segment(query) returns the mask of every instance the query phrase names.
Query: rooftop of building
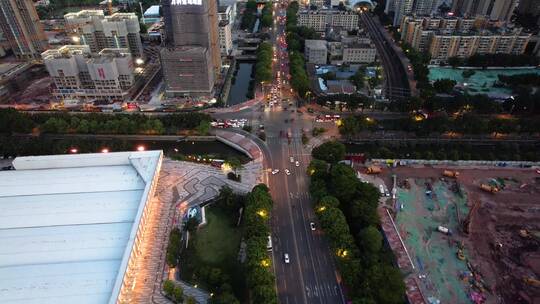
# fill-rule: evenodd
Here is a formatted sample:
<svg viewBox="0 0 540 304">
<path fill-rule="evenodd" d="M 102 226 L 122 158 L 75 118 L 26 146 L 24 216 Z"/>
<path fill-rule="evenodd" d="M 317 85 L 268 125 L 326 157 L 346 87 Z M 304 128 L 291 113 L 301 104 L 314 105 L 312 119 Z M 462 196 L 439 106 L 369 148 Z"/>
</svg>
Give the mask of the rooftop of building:
<svg viewBox="0 0 540 304">
<path fill-rule="evenodd" d="M 128 152 L 18 157 L 12 162 L 16 170 L 0 172 L 0 242 L 4 244 L 0 248 L 0 297 L 4 303 L 72 303 L 91 304 L 115 303 L 119 294 L 143 211 L 153 182 L 157 179 L 162 156 L 162 151 Z"/>
<path fill-rule="evenodd" d="M 371 44 L 365 43 L 354 42 L 350 43 L 343 43 L 344 47 L 351 49 L 349 48 L 367 49 L 375 49 L 375 46 Z"/>
<path fill-rule="evenodd" d="M 83 10 L 76 12 L 68 13 L 64 15 L 64 19 L 69 19 L 86 18 L 94 16 L 103 17 L 104 17 L 104 15 L 103 10 Z"/>
<path fill-rule="evenodd" d="M 144 12 L 144 16 L 147 17 L 155 16 L 159 17 L 160 5 L 152 5 Z"/>
<path fill-rule="evenodd" d="M 315 49 L 326 49 L 326 44 L 327 44 L 325 40 L 305 40 L 305 46 L 306 48 Z"/>
<path fill-rule="evenodd" d="M 41 54 L 43 60 L 47 60 L 61 58 L 70 58 L 75 55 L 80 55 L 89 58 L 99 59 L 101 58 L 106 60 L 106 58 L 115 58 L 131 56 L 129 50 L 125 48 L 106 48 L 102 50 L 96 54 L 91 54 L 89 46 L 85 45 L 64 45 L 57 49 L 51 49 L 47 50 Z"/>
<path fill-rule="evenodd" d="M 228 25 L 230 22 L 227 20 L 220 20 L 219 22 L 219 26 L 222 27 Z"/>
<path fill-rule="evenodd" d="M 324 14 L 332 14 L 351 15 L 358 15 L 354 12 L 350 10 L 342 10 L 327 8 L 323 9 L 312 10 L 308 9 L 303 9 L 299 10 L 299 14 L 311 14 L 315 15 L 319 14 L 323 15 Z"/>
<path fill-rule="evenodd" d="M 128 19 L 134 19 L 138 20 L 138 18 L 136 14 L 134 13 L 118 13 L 118 12 L 109 16 L 105 16 L 105 19 L 109 21 L 120 21 Z"/>
<path fill-rule="evenodd" d="M 232 6 L 228 5 L 222 5 L 218 6 L 218 12 L 221 13 L 226 13 L 228 9 Z"/>
</svg>

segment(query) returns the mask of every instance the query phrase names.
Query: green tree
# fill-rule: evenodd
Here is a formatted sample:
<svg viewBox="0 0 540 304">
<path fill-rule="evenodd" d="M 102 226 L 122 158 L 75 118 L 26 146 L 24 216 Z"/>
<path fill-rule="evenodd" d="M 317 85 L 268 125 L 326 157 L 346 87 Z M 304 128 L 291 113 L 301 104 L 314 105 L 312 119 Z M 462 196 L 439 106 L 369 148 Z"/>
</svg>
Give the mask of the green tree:
<svg viewBox="0 0 540 304">
<path fill-rule="evenodd" d="M 198 304 L 198 303 L 195 299 L 195 298 L 191 296 L 186 299 L 186 304 Z"/>
<path fill-rule="evenodd" d="M 373 226 L 369 226 L 359 231 L 358 237 L 360 244 L 360 249 L 368 255 L 377 256 L 380 251 L 382 247 L 382 241 L 383 239 L 381 233 Z"/>
<path fill-rule="evenodd" d="M 182 303 L 183 301 L 183 290 L 180 286 L 176 286 L 174 289 L 172 298 L 173 297 L 176 303 Z"/>
<path fill-rule="evenodd" d="M 339 204 L 339 200 L 336 197 L 332 196 L 323 196 L 318 202 L 318 207 L 323 206 L 327 208 L 338 208 L 340 203 Z"/>
<path fill-rule="evenodd" d="M 174 292 L 175 287 L 174 283 L 170 280 L 166 280 L 163 284 L 163 289 L 166 295 L 170 297 L 172 297 Z"/>
<path fill-rule="evenodd" d="M 434 90 L 438 93 L 443 93 L 450 94 L 457 83 L 455 80 L 447 79 L 437 79 L 433 84 Z"/>
<path fill-rule="evenodd" d="M 309 175 L 313 178 L 324 178 L 327 176 L 328 172 L 329 165 L 325 161 L 317 159 L 313 159 L 308 166 L 307 171 L 308 175 Z"/>
<path fill-rule="evenodd" d="M 353 116 L 349 116 L 341 120 L 343 121 L 339 127 L 339 130 L 340 134 L 350 137 L 355 135 L 358 134 L 361 128 L 360 124 L 357 118 Z"/>
<path fill-rule="evenodd" d="M 357 188 L 360 182 L 359 181 L 354 170 L 350 167 L 343 164 L 337 164 L 332 167 L 330 174 L 329 183 L 330 189 L 333 195 L 337 197 L 341 202 L 348 202 L 352 200 L 357 192 Z"/>
<path fill-rule="evenodd" d="M 210 122 L 208 121 L 201 121 L 197 127 L 196 130 L 199 135 L 208 135 L 210 130 Z"/>
<path fill-rule="evenodd" d="M 319 178 L 312 178 L 310 183 L 309 190 L 310 194 L 314 200 L 318 200 L 322 198 L 323 197 L 328 195 L 328 191 L 324 180 Z"/>
<path fill-rule="evenodd" d="M 330 141 L 322 144 L 318 146 L 313 149 L 312 154 L 313 158 L 325 161 L 329 163 L 334 164 L 343 159 L 345 154 L 345 147 L 342 143 L 335 141 Z"/>
<path fill-rule="evenodd" d="M 236 177 L 237 175 L 238 177 L 238 170 L 242 170 L 243 166 L 239 159 L 235 157 L 230 157 L 225 160 L 225 164 L 226 164 L 231 167 Z"/>
</svg>

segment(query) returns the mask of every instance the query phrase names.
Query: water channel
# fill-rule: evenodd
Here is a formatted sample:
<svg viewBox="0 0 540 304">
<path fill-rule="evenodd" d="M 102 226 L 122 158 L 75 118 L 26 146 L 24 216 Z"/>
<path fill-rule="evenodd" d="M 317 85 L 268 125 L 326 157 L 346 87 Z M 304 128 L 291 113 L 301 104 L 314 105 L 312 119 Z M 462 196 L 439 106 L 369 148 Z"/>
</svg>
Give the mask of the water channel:
<svg viewBox="0 0 540 304">
<path fill-rule="evenodd" d="M 228 106 L 235 105 L 246 101 L 250 99 L 248 95 L 250 92 L 250 83 L 252 83 L 252 70 L 254 62 L 243 61 L 241 62 L 237 62 L 237 69 L 233 77 L 231 87 L 227 101 Z"/>
</svg>

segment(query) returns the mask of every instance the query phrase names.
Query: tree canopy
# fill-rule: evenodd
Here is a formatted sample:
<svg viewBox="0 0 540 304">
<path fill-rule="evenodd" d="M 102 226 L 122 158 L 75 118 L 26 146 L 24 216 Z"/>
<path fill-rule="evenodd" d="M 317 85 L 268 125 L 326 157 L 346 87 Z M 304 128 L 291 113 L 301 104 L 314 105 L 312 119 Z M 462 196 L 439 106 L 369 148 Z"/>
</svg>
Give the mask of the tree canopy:
<svg viewBox="0 0 540 304">
<path fill-rule="evenodd" d="M 326 142 L 314 148 L 312 152 L 313 157 L 316 159 L 322 160 L 332 164 L 336 163 L 344 158 L 345 152 L 345 147 L 342 143 L 335 141 L 329 141 L 331 142 Z"/>
</svg>

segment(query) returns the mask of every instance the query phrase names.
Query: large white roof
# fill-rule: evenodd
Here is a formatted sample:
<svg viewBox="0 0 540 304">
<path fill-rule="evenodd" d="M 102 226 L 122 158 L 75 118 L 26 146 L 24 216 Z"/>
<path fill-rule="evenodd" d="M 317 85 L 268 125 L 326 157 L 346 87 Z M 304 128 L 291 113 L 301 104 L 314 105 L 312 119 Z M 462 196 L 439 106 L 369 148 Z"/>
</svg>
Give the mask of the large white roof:
<svg viewBox="0 0 540 304">
<path fill-rule="evenodd" d="M 0 171 L 0 303 L 115 303 L 125 272 L 143 209 L 146 203 L 151 183 L 157 177 L 162 155 L 161 151 L 125 152 L 103 154 L 91 154 L 27 157 L 16 158 L 14 162 L 15 171 Z"/>
</svg>

